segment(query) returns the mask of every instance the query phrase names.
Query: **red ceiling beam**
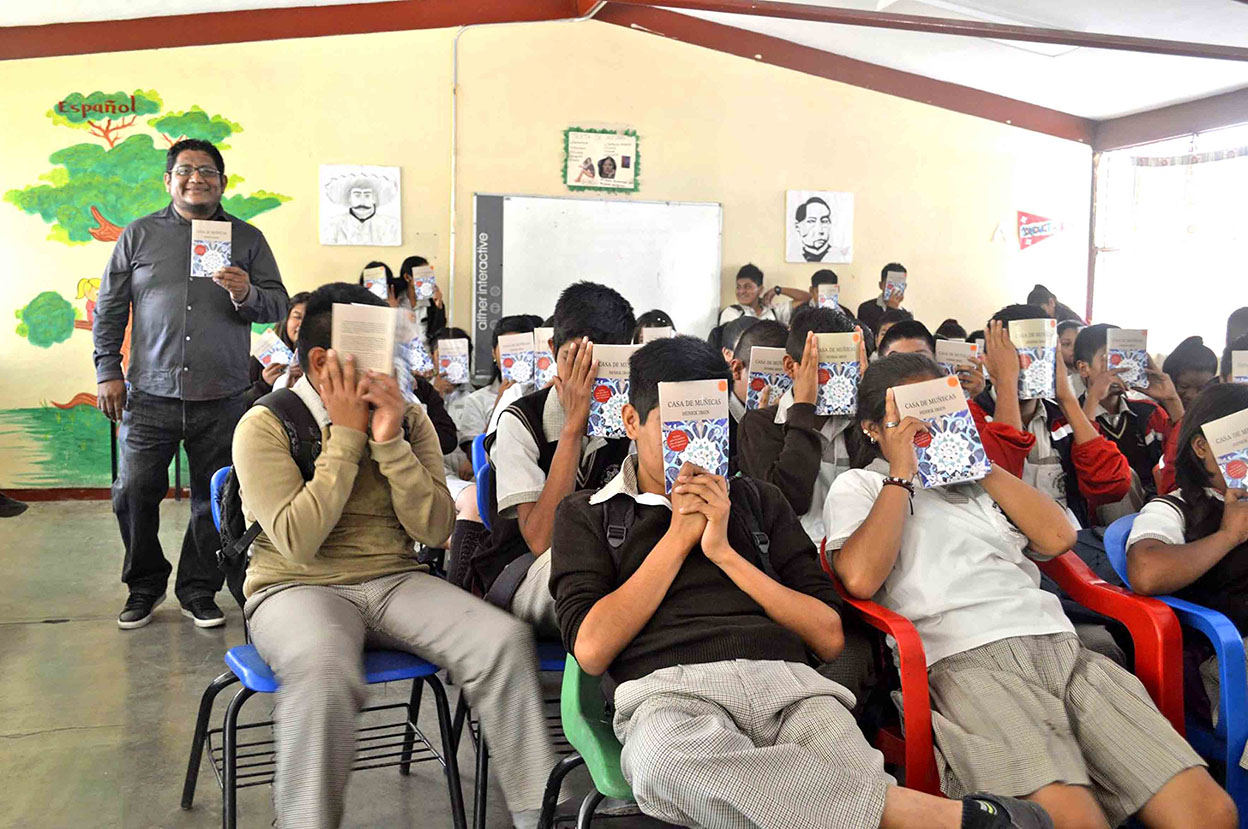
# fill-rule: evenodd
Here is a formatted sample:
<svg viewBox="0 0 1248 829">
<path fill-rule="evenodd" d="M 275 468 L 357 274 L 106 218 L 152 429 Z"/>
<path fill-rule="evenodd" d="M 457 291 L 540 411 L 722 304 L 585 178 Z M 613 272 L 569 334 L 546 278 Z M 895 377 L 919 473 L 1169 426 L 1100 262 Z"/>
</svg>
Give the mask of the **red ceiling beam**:
<svg viewBox="0 0 1248 829">
<path fill-rule="evenodd" d="M 1114 150 L 1244 123 L 1248 123 L 1248 86 L 1238 90 L 1135 114 L 1100 121 L 1095 128 L 1093 145 L 1095 150 Z"/>
<path fill-rule="evenodd" d="M 1206 44 L 1035 27 L 882 12 L 867 11 L 769 0 L 611 0 L 612 4 L 658 7 L 759 16 L 856 26 L 897 29 L 937 34 L 1000 39 L 1193 57 L 1248 61 L 1248 48 L 1228 45 Z"/>
<path fill-rule="evenodd" d="M 436 28 L 486 23 L 567 19 L 578 15 L 578 0 L 397 0 L 393 2 L 221 12 L 105 21 L 0 28 L 0 60 L 297 38 Z"/>
<path fill-rule="evenodd" d="M 595 20 L 633 28 L 781 67 L 1071 140 L 1091 144 L 1095 121 L 975 89 L 837 55 L 777 38 L 679 13 L 637 5 L 617 3 L 613 0 L 597 13 Z"/>
</svg>

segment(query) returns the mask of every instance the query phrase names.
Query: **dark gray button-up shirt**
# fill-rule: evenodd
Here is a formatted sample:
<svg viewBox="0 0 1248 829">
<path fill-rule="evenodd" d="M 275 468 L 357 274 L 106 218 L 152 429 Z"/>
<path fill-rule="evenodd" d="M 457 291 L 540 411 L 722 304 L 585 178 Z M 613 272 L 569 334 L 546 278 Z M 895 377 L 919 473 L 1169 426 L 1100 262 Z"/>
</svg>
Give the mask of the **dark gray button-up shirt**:
<svg viewBox="0 0 1248 829">
<path fill-rule="evenodd" d="M 164 209 L 136 220 L 125 226 L 102 278 L 93 326 L 97 383 L 122 378 L 121 351 L 129 314 L 133 311 L 127 379 L 133 388 L 152 395 L 189 400 L 213 400 L 231 396 L 249 387 L 250 322 L 277 322 L 285 317 L 288 297 L 270 247 L 259 229 L 219 209 L 212 219 L 232 224 L 232 264 L 248 272 L 252 289 L 242 303 L 235 305 L 227 290 L 207 278 L 190 277 L 191 225 L 171 204 Z"/>
</svg>

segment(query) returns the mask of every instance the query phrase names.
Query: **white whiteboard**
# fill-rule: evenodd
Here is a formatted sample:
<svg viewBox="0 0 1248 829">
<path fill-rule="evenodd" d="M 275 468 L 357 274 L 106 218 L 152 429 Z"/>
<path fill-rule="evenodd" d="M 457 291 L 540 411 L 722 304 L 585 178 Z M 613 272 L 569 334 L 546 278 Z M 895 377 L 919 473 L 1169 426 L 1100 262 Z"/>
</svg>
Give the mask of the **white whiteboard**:
<svg viewBox="0 0 1248 829">
<path fill-rule="evenodd" d="M 678 332 L 704 338 L 717 321 L 721 292 L 722 205 L 715 203 L 651 202 L 577 198 L 505 196 L 503 211 L 503 315 L 530 313 L 549 317 L 562 290 L 575 281 L 590 280 L 612 287 L 630 301 L 637 315 L 657 307 L 669 313 Z"/>
</svg>

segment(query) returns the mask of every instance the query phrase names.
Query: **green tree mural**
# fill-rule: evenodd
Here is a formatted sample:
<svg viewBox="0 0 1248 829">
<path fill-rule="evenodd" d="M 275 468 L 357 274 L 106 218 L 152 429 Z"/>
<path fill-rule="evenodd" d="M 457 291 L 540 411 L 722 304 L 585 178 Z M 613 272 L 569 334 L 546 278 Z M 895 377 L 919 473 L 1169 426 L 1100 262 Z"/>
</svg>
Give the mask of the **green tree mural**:
<svg viewBox="0 0 1248 829">
<path fill-rule="evenodd" d="M 132 134 L 122 140 L 119 133 L 132 128 L 138 115 L 160 113 L 164 103 L 154 90 L 136 90 L 132 93 L 70 93 L 46 113 L 56 124 L 86 130 L 105 143 L 78 143 L 56 151 L 48 159 L 56 167 L 39 177 L 43 183 L 8 191 L 3 198 L 25 212 L 38 215 L 52 227 L 49 239 L 70 245 L 118 239 L 122 228 L 132 220 L 162 208 L 169 198 L 162 181 L 166 149 L 157 147 L 153 135 L 145 133 Z M 169 145 L 184 137 L 201 138 L 221 144 L 243 127 L 220 114 L 210 115 L 197 105 L 188 110 L 164 114 L 147 122 Z M 225 211 L 246 220 L 283 204 L 289 197 L 260 189 L 249 194 L 229 193 L 222 201 Z M 232 191 L 243 179 L 235 176 L 227 188 Z"/>
<path fill-rule="evenodd" d="M 71 303 L 54 291 L 46 291 L 39 294 L 23 308 L 16 311 L 15 315 L 20 321 L 16 329 L 18 334 L 28 339 L 32 345 L 46 348 L 69 339 L 75 329 L 76 310 Z"/>
</svg>

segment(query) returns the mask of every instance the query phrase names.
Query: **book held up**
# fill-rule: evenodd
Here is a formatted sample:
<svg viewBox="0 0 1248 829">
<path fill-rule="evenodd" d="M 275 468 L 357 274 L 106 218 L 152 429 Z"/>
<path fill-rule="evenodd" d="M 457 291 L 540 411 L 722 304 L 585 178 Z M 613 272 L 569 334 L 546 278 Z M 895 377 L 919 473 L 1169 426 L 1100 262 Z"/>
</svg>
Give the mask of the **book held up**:
<svg viewBox="0 0 1248 829">
<path fill-rule="evenodd" d="M 460 385 L 469 382 L 469 340 L 462 338 L 437 340 L 438 360 L 438 373 L 453 385 Z"/>
<path fill-rule="evenodd" d="M 641 345 L 611 345 L 594 345 L 593 356 L 599 368 L 590 399 L 587 432 L 590 437 L 617 438 L 626 437 L 621 411 L 629 399 L 629 359 Z"/>
<path fill-rule="evenodd" d="M 251 349 L 251 354 L 264 368 L 275 364 L 289 365 L 295 362 L 295 355 L 280 337 L 271 329 L 267 329 L 258 339 Z"/>
<path fill-rule="evenodd" d="M 640 332 L 640 340 L 641 344 L 645 344 L 655 340 L 674 337 L 675 333 L 673 328 L 669 326 L 656 326 L 654 327 L 643 327 Z"/>
<path fill-rule="evenodd" d="M 374 267 L 366 268 L 362 273 L 363 284 L 372 294 L 383 300 L 388 300 L 389 293 L 385 267 L 376 266 Z"/>
<path fill-rule="evenodd" d="M 1119 379 L 1129 388 L 1141 389 L 1150 386 L 1147 371 L 1149 360 L 1147 349 L 1147 330 L 1115 329 L 1106 330 L 1107 362 L 1108 369 L 1122 369 Z"/>
<path fill-rule="evenodd" d="M 1058 343 L 1055 319 L 1047 318 L 1037 319 L 1015 320 L 1009 323 L 1009 336 L 1019 354 L 1020 371 L 1018 385 L 1020 399 L 1054 399 L 1056 395 L 1056 375 Z"/>
<path fill-rule="evenodd" d="M 1248 383 L 1248 351 L 1233 351 L 1231 354 L 1231 382 L 1238 383 Z"/>
<path fill-rule="evenodd" d="M 417 301 L 432 301 L 436 285 L 433 267 L 427 265 L 413 267 L 412 274 L 413 291 Z"/>
<path fill-rule="evenodd" d="M 219 271 L 231 265 L 232 247 L 232 224 L 227 221 L 191 220 L 191 259 L 190 276 L 198 278 L 211 278 Z"/>
<path fill-rule="evenodd" d="M 979 369 L 980 346 L 976 343 L 969 343 L 961 341 L 940 339 L 936 341 L 936 359 L 941 368 L 950 375 L 956 375 L 959 366 L 970 366 Z"/>
<path fill-rule="evenodd" d="M 857 393 L 861 370 L 860 354 L 861 334 L 857 332 L 842 333 L 820 333 L 816 335 L 818 343 L 818 387 L 816 399 L 816 415 L 853 415 L 857 408 Z"/>
<path fill-rule="evenodd" d="M 787 350 L 779 347 L 752 346 L 749 361 L 749 376 L 746 401 L 747 410 L 762 408 L 764 395 L 766 391 L 766 406 L 776 405 L 792 385 L 792 379 L 785 373 L 783 359 Z"/>
<path fill-rule="evenodd" d="M 1228 488 L 1235 489 L 1248 489 L 1248 408 L 1222 418 L 1205 423 L 1201 428 L 1205 438 L 1208 442 Z"/>
<path fill-rule="evenodd" d="M 822 284 L 817 286 L 816 291 L 816 299 L 817 307 L 824 308 L 839 309 L 839 284 Z"/>
<path fill-rule="evenodd" d="M 726 476 L 728 471 L 728 381 L 721 379 L 658 383 L 666 492 L 670 494 L 683 463 L 689 462 L 715 475 Z"/>
<path fill-rule="evenodd" d="M 375 371 L 384 375 L 393 375 L 395 365 L 396 349 L 401 344 L 398 338 L 400 310 L 386 306 L 335 303 L 332 310 L 331 327 L 331 346 L 343 359 L 347 355 L 353 356 L 357 372 Z"/>
<path fill-rule="evenodd" d="M 499 367 L 503 380 L 518 383 L 526 383 L 534 380 L 534 337 L 532 332 L 503 335 L 499 337 Z"/>
<path fill-rule="evenodd" d="M 550 385 L 557 373 L 557 366 L 555 357 L 550 348 L 550 344 L 554 337 L 554 329 L 550 327 L 539 327 L 534 329 L 534 337 L 535 341 L 534 350 L 535 387 L 540 389 Z"/>
<path fill-rule="evenodd" d="M 984 478 L 992 469 L 958 380 L 950 376 L 892 388 L 900 419 L 915 417 L 927 425 L 928 431 L 916 433 L 915 442 L 919 480 L 923 489 L 975 481 Z"/>
<path fill-rule="evenodd" d="M 885 274 L 885 282 L 883 290 L 883 300 L 886 302 L 895 297 L 900 297 L 904 298 L 906 287 L 908 274 L 906 272 L 889 270 Z"/>
</svg>

